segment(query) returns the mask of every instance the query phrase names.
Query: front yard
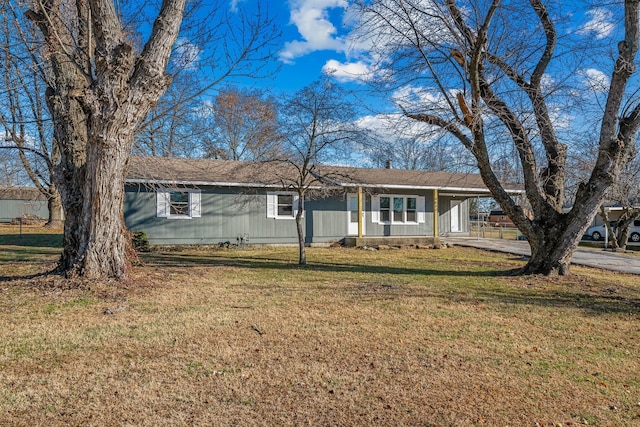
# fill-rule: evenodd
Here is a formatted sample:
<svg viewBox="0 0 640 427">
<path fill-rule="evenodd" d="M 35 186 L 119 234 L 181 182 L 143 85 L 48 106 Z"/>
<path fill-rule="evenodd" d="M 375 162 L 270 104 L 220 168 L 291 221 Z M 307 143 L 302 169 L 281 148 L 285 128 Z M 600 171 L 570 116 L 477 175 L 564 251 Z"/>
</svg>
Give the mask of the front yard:
<svg viewBox="0 0 640 427">
<path fill-rule="evenodd" d="M 143 255 L 144 265 L 134 268 L 135 280 L 124 287 L 95 282 L 75 288 L 55 277 L 37 275 L 54 267 L 59 240 L 38 229 L 20 239 L 0 226 L 0 425 L 218 425 L 352 425 L 491 426 L 580 425 L 623 426 L 640 425 L 640 287 L 638 277 L 575 267 L 570 278 L 514 277 L 504 274 L 524 263 L 521 259 L 472 249 L 362 251 L 342 248 L 308 249 L 309 266 L 298 268 L 296 248 L 158 251 Z"/>
</svg>

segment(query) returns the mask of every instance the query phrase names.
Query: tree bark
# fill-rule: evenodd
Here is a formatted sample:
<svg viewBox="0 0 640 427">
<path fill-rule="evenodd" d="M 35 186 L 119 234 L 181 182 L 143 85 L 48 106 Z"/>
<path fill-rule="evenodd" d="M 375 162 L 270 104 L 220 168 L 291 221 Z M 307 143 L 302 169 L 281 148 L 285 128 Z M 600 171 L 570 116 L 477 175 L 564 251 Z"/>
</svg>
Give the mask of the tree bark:
<svg viewBox="0 0 640 427">
<path fill-rule="evenodd" d="M 62 199 L 60 194 L 56 186 L 52 184 L 49 188 L 49 193 L 47 202 L 48 206 L 49 215 L 48 220 L 45 226 L 47 227 L 54 228 L 61 227 L 63 224 L 63 210 Z"/>
<path fill-rule="evenodd" d="M 406 116 L 440 128 L 456 137 L 475 157 L 483 181 L 501 207 L 528 240 L 533 254 L 521 273 L 569 274 L 569 262 L 578 243 L 603 201 L 606 191 L 618 178 L 623 168 L 635 154 L 635 139 L 640 127 L 640 103 L 634 102 L 625 107 L 623 103 L 628 97 L 630 78 L 634 74 L 639 34 L 639 4 L 637 0 L 624 2 L 625 22 L 624 39 L 618 43 L 618 53 L 600 126 L 598 157 L 588 181 L 580 183 L 571 210 L 565 213 L 562 208 L 567 170 L 567 147 L 559 141 L 550 116 L 542 82 L 555 51 L 557 37 L 556 30 L 544 2 L 537 0 L 528 2 L 536 15 L 545 38 L 544 46 L 539 46 L 540 56 L 532 55 L 532 62 L 515 63 L 499 49 L 493 50 L 489 30 L 499 8 L 504 7 L 499 0 L 493 0 L 485 11 L 477 6 L 469 16 L 454 0 L 446 0 L 445 5 L 454 28 L 456 48 L 425 42 L 421 14 L 412 15 L 417 6 L 408 9 L 402 1 L 383 3 L 386 7 L 370 9 L 379 16 L 386 30 L 393 14 L 412 29 L 401 34 L 400 50 L 415 49 L 436 82 L 450 109 L 447 114 L 441 114 L 441 104 L 427 105 L 427 113 L 410 113 L 403 109 Z M 533 213 L 532 218 L 512 199 L 496 175 L 487 140 L 485 118 L 491 116 L 498 120 L 508 132 L 519 158 L 525 192 Z M 513 107 L 511 91 L 503 91 L 498 76 L 508 78 L 529 100 L 539 140 L 545 156 L 537 156 L 530 126 L 522 119 L 521 106 Z M 445 89 L 440 80 L 456 73 L 437 72 L 429 56 L 436 56 L 449 51 L 443 63 L 458 64 L 461 78 L 456 106 L 452 99 L 450 88 Z M 541 168 L 538 163 L 543 157 L 546 162 Z M 392 32 L 399 30 L 390 25 Z M 492 119 L 492 127 L 498 122 Z"/>
<path fill-rule="evenodd" d="M 47 101 L 54 123 L 54 137 L 60 153 L 60 161 L 54 168 L 54 181 L 60 191 L 65 212 L 64 246 L 58 269 L 67 275 L 78 275 L 92 279 L 112 278 L 126 279 L 129 266 L 126 254 L 126 238 L 123 214 L 123 188 L 127 163 L 136 128 L 170 83 L 170 77 L 165 74 L 172 47 L 177 37 L 186 0 L 164 0 L 148 40 L 140 54 L 136 55 L 120 22 L 120 16 L 110 0 L 76 0 L 75 14 L 67 12 L 60 0 L 43 0 L 26 13 L 43 34 L 53 72 L 47 93 Z"/>
<path fill-rule="evenodd" d="M 535 228 L 536 232 L 534 237 L 528 237 L 531 252 L 531 256 L 527 263 L 520 271 L 523 274 L 570 275 L 570 263 L 574 252 L 582 236 L 581 228 L 581 223 L 568 224 L 565 217 L 551 222 L 539 223 Z"/>
<path fill-rule="evenodd" d="M 299 194 L 298 210 L 295 217 L 296 226 L 298 238 L 299 252 L 299 265 L 306 265 L 307 261 L 306 256 L 306 252 L 304 232 L 303 225 L 303 204 L 304 194 L 300 195 Z"/>
</svg>

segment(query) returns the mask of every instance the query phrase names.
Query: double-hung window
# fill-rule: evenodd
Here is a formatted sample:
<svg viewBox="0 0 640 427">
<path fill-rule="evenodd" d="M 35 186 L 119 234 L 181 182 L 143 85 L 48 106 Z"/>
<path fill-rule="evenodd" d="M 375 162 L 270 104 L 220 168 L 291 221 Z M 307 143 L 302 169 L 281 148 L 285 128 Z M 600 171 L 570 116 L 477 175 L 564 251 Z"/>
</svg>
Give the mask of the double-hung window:
<svg viewBox="0 0 640 427">
<path fill-rule="evenodd" d="M 405 203 L 404 205 L 405 197 L 393 197 L 393 221 L 391 222 L 397 223 L 401 223 L 406 222 L 404 219 L 404 209 Z"/>
<path fill-rule="evenodd" d="M 418 223 L 417 208 L 417 197 L 406 197 L 406 205 L 405 216 L 406 222 L 413 223 Z"/>
<path fill-rule="evenodd" d="M 189 192 L 171 191 L 169 194 L 169 206 L 170 216 L 189 216 Z"/>
<path fill-rule="evenodd" d="M 294 198 L 292 194 L 276 194 L 277 200 L 277 215 L 280 217 L 292 217 L 294 211 L 293 202 L 293 198 Z"/>
<path fill-rule="evenodd" d="M 390 195 L 388 196 L 372 196 L 372 215 L 373 221 L 382 224 L 416 224 L 425 222 L 425 196 L 418 196 Z"/>
<path fill-rule="evenodd" d="M 267 218 L 284 219 L 293 219 L 297 213 L 299 205 L 299 198 L 296 193 L 288 192 L 269 192 L 267 195 Z"/>
<path fill-rule="evenodd" d="M 157 192 L 157 217 L 161 217 L 171 219 L 189 219 L 201 216 L 201 194 L 199 189 L 159 189 Z"/>
<path fill-rule="evenodd" d="M 391 218 L 390 211 L 391 201 L 390 203 L 391 198 L 385 196 L 379 198 L 379 218 L 381 223 L 387 223 L 391 222 Z"/>
</svg>

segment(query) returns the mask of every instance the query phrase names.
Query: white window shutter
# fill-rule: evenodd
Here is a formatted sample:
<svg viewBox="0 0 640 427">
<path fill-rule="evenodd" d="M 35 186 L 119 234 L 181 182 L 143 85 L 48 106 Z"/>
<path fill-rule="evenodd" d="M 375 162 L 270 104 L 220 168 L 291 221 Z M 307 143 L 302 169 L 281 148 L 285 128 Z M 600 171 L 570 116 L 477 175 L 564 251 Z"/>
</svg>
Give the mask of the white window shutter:
<svg viewBox="0 0 640 427">
<path fill-rule="evenodd" d="M 380 221 L 380 198 L 378 195 L 375 195 L 371 196 L 371 213 L 372 219 L 371 219 L 373 223 L 379 223 Z"/>
<path fill-rule="evenodd" d="M 190 205 L 190 217 L 201 217 L 201 193 L 198 189 L 189 193 Z"/>
<path fill-rule="evenodd" d="M 417 217 L 418 223 L 425 223 L 425 217 L 426 201 L 424 196 L 418 196 L 417 201 Z"/>
<path fill-rule="evenodd" d="M 168 213 L 169 201 L 170 193 L 165 190 L 158 189 L 156 193 L 157 195 L 157 217 L 164 217 L 164 218 L 168 217 Z"/>
<path fill-rule="evenodd" d="M 277 194 L 275 193 L 267 193 L 267 218 L 276 218 L 277 216 Z"/>
</svg>

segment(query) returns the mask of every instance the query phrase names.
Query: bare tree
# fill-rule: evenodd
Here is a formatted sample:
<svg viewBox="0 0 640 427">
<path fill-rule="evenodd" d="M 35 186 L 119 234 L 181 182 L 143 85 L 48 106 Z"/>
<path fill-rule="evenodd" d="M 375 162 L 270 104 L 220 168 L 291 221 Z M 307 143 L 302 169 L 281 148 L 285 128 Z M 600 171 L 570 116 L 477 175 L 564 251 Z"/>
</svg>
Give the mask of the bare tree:
<svg viewBox="0 0 640 427">
<path fill-rule="evenodd" d="M 20 160 L 15 152 L 8 150 L 0 150 L 0 186 L 9 187 L 25 185 L 24 181 L 28 182 L 28 178 L 24 176 L 24 168 L 23 168 Z M 4 142 L 0 140 L 0 145 Z"/>
<path fill-rule="evenodd" d="M 29 55 L 22 63 L 39 71 L 45 84 L 46 102 L 53 126 L 52 145 L 60 157 L 52 163 L 53 181 L 60 192 L 65 213 L 64 247 L 59 266 L 61 272 L 93 278 L 127 278 L 126 241 L 122 210 L 124 176 L 135 136 L 147 123 L 172 113 L 203 94 L 212 86 L 227 78 L 246 77 L 268 67 L 277 30 L 259 5 L 252 8 L 256 13 L 230 12 L 227 2 L 214 0 L 190 2 L 186 12 L 189 21 L 183 21 L 185 0 L 165 0 L 156 5 L 149 3 L 142 8 L 139 3 L 102 0 L 48 0 L 28 3 L 8 0 L 4 3 L 18 16 L 25 16 L 37 30 L 32 38 L 23 40 Z M 207 81 L 185 96 L 177 97 L 179 104 L 156 103 L 173 80 L 166 70 L 169 66 L 174 76 L 202 71 L 199 81 Z M 173 131 L 178 128 L 177 114 L 157 128 Z M 147 116 L 155 104 L 164 109 Z M 174 49 L 179 30 L 184 36 Z M 31 34 L 26 23 L 22 32 Z M 173 153 L 169 147 L 164 153 Z"/>
<path fill-rule="evenodd" d="M 175 77 L 171 85 L 148 115 L 144 124 L 137 130 L 133 153 L 137 155 L 168 157 L 199 157 L 202 151 L 202 141 L 206 136 L 200 113 L 202 102 L 193 92 L 197 85 L 197 77 L 190 73 L 184 73 Z"/>
<path fill-rule="evenodd" d="M 2 40 L 0 49 L 2 53 L 0 92 L 0 125 L 3 129 L 4 139 L 0 144 L 0 148 L 16 152 L 25 173 L 40 192 L 47 198 L 49 214 L 47 226 L 62 226 L 62 204 L 61 197 L 52 178 L 52 168 L 57 159 L 58 152 L 52 142 L 52 132 L 44 95 L 45 84 L 42 75 L 42 65 L 37 64 L 28 45 L 36 42 L 33 34 L 25 33 L 20 23 L 24 18 L 17 15 L 15 10 L 9 2 L 0 5 L 2 30 L 1 32 Z"/>
<path fill-rule="evenodd" d="M 631 234 L 631 226 L 635 220 L 640 219 L 640 157 L 636 156 L 622 171 L 614 184 L 607 190 L 604 201 L 599 210 L 599 214 L 602 218 L 607 229 L 609 238 L 609 245 L 614 251 L 625 250 L 629 239 L 635 242 L 640 241 L 640 234 L 636 233 Z M 568 194 L 570 195 L 575 192 L 576 184 L 587 179 L 594 166 L 594 162 L 597 157 L 598 147 L 598 141 L 593 138 L 594 132 L 588 132 L 582 139 L 581 143 L 577 145 L 572 157 L 568 159 Z M 620 212 L 615 219 L 609 217 L 610 208 L 614 208 Z M 640 142 L 638 137 L 635 142 L 637 151 Z"/>
<path fill-rule="evenodd" d="M 605 224 L 609 229 L 609 234 L 611 237 L 611 245 L 614 250 L 625 250 L 630 236 L 631 226 L 636 219 L 640 219 L 640 159 L 637 158 L 627 166 L 621 174 L 619 179 L 612 186 L 607 193 L 607 201 L 620 208 L 621 212 L 617 219 L 615 229 L 612 229 L 606 208 L 603 204 L 600 210 L 600 213 L 605 222 Z M 635 242 L 639 241 L 640 236 L 636 232 L 632 237 Z"/>
<path fill-rule="evenodd" d="M 46 51 L 45 57 L 51 66 L 51 74 L 48 78 L 47 101 L 54 125 L 54 137 L 60 149 L 60 161 L 53 176 L 62 195 L 66 215 L 64 245 L 60 268 L 67 273 L 75 273 L 88 278 L 126 278 L 129 266 L 126 256 L 126 241 L 123 217 L 123 186 L 128 157 L 132 148 L 136 128 L 172 80 L 165 72 L 182 20 L 186 0 L 164 0 L 149 36 L 141 51 L 137 52 L 128 32 L 124 27 L 114 3 L 108 0 L 78 0 L 70 4 L 57 0 L 34 3 L 26 15 L 42 32 Z"/>
<path fill-rule="evenodd" d="M 454 1 L 377 0 L 361 4 L 363 36 L 381 60 L 385 72 L 380 78 L 386 82 L 427 82 L 435 96 L 406 98 L 400 103 L 406 116 L 444 130 L 456 138 L 475 157 L 482 178 L 496 200 L 529 241 L 532 254 L 522 273 L 569 274 L 569 264 L 577 244 L 603 201 L 606 191 L 618 178 L 622 169 L 635 155 L 634 141 L 640 124 L 640 104 L 630 96 L 634 89 L 628 87 L 635 70 L 635 60 L 638 48 L 638 1 L 626 1 L 618 7 L 623 15 L 624 29 L 609 79 L 600 114 L 598 154 L 588 179 L 578 186 L 572 208 L 565 212 L 563 206 L 567 168 L 567 145 L 559 137 L 558 103 L 563 101 L 549 74 L 566 69 L 572 52 L 558 43 L 557 25 L 560 15 L 551 10 L 540 0 L 531 0 L 529 6 L 513 1 L 480 1 L 460 6 Z M 509 141 L 518 160 L 521 179 L 533 214 L 531 218 L 506 192 L 497 175 L 491 146 L 496 136 Z M 583 58 L 591 55 L 580 52 Z"/>
<path fill-rule="evenodd" d="M 253 161 L 277 158 L 282 152 L 282 138 L 278 131 L 278 120 L 277 101 L 272 97 L 266 96 L 263 91 L 255 90 L 244 90 L 233 87 L 227 87 L 220 90 L 213 103 L 210 107 L 201 109 L 201 115 L 209 118 L 204 146 L 205 157 L 229 160 L 248 160 Z"/>
<path fill-rule="evenodd" d="M 207 141 L 212 131 L 209 126 L 211 93 L 222 83 L 228 84 L 239 79 L 258 79 L 272 76 L 279 68 L 276 59 L 280 31 L 274 19 L 264 7 L 268 3 L 263 1 L 254 2 L 249 13 L 242 7 L 229 8 L 228 2 L 221 0 L 199 0 L 189 4 L 178 41 L 168 68 L 169 72 L 174 76 L 172 85 L 161 98 L 140 126 L 136 139 L 135 151 L 141 154 L 159 156 L 201 157 L 207 149 Z"/>
<path fill-rule="evenodd" d="M 337 178 L 318 172 L 318 166 L 324 162 L 330 161 L 335 162 L 342 157 L 349 145 L 360 142 L 365 133 L 353 120 L 355 116 L 354 108 L 346 91 L 331 81 L 327 75 L 285 99 L 281 111 L 281 130 L 286 142 L 287 157 L 280 159 L 279 162 L 291 166 L 284 169 L 281 178 L 283 187 L 296 192 L 299 202 L 299 208 L 295 216 L 299 247 L 299 264 L 306 264 L 305 238 L 303 225 L 304 201 L 306 197 L 311 197 L 318 193 L 317 187 L 323 183 L 330 183 L 332 178 Z"/>
</svg>

